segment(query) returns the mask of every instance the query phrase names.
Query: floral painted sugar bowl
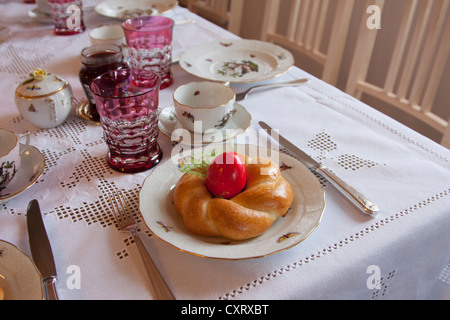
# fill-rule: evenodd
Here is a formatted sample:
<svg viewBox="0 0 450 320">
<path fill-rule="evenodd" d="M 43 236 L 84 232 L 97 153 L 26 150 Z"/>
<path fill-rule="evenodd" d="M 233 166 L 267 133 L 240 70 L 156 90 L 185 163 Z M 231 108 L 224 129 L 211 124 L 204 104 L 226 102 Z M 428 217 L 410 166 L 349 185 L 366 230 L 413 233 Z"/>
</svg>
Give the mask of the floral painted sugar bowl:
<svg viewBox="0 0 450 320">
<path fill-rule="evenodd" d="M 45 70 L 37 68 L 33 72 L 30 79 L 23 81 L 17 88 L 15 94 L 15 100 L 17 108 L 20 113 L 26 120 L 40 128 L 52 128 L 61 124 L 65 121 L 71 110 L 72 104 L 72 90 L 70 84 L 64 79 L 56 75 L 49 73 Z"/>
</svg>

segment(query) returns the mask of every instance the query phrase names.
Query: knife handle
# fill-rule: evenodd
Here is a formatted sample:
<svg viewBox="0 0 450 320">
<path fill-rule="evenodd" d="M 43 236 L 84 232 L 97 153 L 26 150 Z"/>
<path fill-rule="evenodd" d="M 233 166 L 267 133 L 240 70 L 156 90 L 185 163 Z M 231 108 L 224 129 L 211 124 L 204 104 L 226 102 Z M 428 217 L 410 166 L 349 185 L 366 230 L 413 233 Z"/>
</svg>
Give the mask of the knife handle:
<svg viewBox="0 0 450 320">
<path fill-rule="evenodd" d="M 352 202 L 366 214 L 370 216 L 376 215 L 379 209 L 378 206 L 371 201 L 365 196 L 344 181 L 338 177 L 324 166 L 320 166 L 315 170 L 322 175 L 337 189 L 342 193 Z"/>
<path fill-rule="evenodd" d="M 57 281 L 55 277 L 50 277 L 43 280 L 43 281 L 46 297 L 45 296 L 46 300 L 57 300 L 59 299 L 57 294 L 56 287 L 56 281 Z"/>
</svg>

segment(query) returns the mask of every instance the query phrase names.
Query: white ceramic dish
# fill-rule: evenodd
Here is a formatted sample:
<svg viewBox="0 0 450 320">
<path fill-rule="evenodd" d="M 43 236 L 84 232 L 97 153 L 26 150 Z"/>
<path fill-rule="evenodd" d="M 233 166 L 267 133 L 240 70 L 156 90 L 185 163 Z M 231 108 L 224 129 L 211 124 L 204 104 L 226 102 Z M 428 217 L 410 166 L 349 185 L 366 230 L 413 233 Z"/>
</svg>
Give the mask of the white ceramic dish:
<svg viewBox="0 0 450 320">
<path fill-rule="evenodd" d="M 106 24 L 97 27 L 92 30 L 89 34 L 90 39 L 92 45 L 109 43 L 107 44 L 114 44 L 122 47 L 126 46 L 126 42 L 124 33 L 121 24 Z"/>
<path fill-rule="evenodd" d="M 12 199 L 33 185 L 39 178 L 43 173 L 45 166 L 45 158 L 36 148 L 32 146 L 28 146 L 27 150 L 21 155 L 21 169 L 19 170 L 14 178 L 4 189 L 0 190 L 0 203 L 6 202 Z"/>
<path fill-rule="evenodd" d="M 175 155 L 170 159 L 156 167 L 146 179 L 140 192 L 140 209 L 146 225 L 156 237 L 182 251 L 206 258 L 237 260 L 263 257 L 286 250 L 300 243 L 318 226 L 321 220 L 325 206 L 324 192 L 318 180 L 309 169 L 297 160 L 285 154 L 279 153 L 268 153 L 267 149 L 249 145 L 228 145 L 226 150 L 232 150 L 236 147 L 240 153 L 245 148 L 249 149 L 246 154 L 255 155 L 255 151 L 259 155 L 279 156 L 279 163 L 283 169 L 282 174 L 290 183 L 294 190 L 294 198 L 292 206 L 286 216 L 277 220 L 264 234 L 248 240 L 240 241 L 233 241 L 220 237 L 203 237 L 197 236 L 188 231 L 181 217 L 176 211 L 172 203 L 173 190 L 182 174 L 178 169 L 177 165 L 186 157 L 201 155 L 202 149 L 200 148 L 189 150 L 179 155 Z M 222 149 L 223 146 L 211 146 L 207 147 Z"/>
<path fill-rule="evenodd" d="M 234 83 L 247 83 L 271 79 L 287 72 L 294 65 L 294 58 L 290 52 L 274 44 L 257 40 L 233 39 L 221 39 L 201 44 L 190 49 L 183 53 L 180 57 L 180 66 L 186 71 L 200 78 L 214 81 L 218 81 Z"/>
<path fill-rule="evenodd" d="M 41 275 L 31 258 L 26 255 L 16 247 L 10 243 L 0 240 L 0 287 L 4 294 L 4 300 L 44 300 L 44 294 Z"/>
<path fill-rule="evenodd" d="M 159 15 L 165 12 L 169 11 L 173 9 L 178 5 L 178 1 L 174 0 L 107 0 L 96 5 L 95 10 L 98 13 L 105 16 L 118 19 L 123 20 L 140 16 L 149 15 Z"/>
<path fill-rule="evenodd" d="M 233 139 L 245 133 L 250 126 L 252 120 L 251 116 L 248 112 L 242 105 L 235 103 L 234 105 L 236 112 L 224 126 L 217 133 L 211 133 L 207 132 L 203 134 L 195 134 L 184 128 L 177 118 L 174 106 L 170 106 L 162 109 L 159 118 L 159 126 L 160 132 L 175 141 L 188 145 L 200 146 L 212 143 L 218 143 Z"/>
</svg>

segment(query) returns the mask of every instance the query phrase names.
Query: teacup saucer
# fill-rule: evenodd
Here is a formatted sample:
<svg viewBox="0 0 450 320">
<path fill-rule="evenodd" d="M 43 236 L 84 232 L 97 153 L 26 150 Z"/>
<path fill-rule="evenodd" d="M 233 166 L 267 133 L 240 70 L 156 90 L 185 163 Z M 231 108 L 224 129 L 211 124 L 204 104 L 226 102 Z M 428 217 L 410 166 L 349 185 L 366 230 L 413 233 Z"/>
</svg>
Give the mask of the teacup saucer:
<svg viewBox="0 0 450 320">
<path fill-rule="evenodd" d="M 36 148 L 32 146 L 28 146 L 27 150 L 21 155 L 21 164 L 20 169 L 17 174 L 13 179 L 4 189 L 0 190 L 0 203 L 6 202 L 12 199 L 33 185 L 39 178 L 42 174 L 44 170 L 45 164 L 45 158 Z"/>
<path fill-rule="evenodd" d="M 220 130 L 218 130 L 219 135 L 213 133 L 195 134 L 186 129 L 181 132 L 191 135 L 184 140 L 184 136 L 173 132 L 178 129 L 184 129 L 177 119 L 175 109 L 173 105 L 167 107 L 161 110 L 159 118 L 159 126 L 160 132 L 172 139 L 172 135 L 173 133 L 180 137 L 178 140 L 174 135 L 175 141 L 177 140 L 181 143 L 191 145 L 206 145 L 212 143 L 219 143 L 236 138 L 245 132 L 250 127 L 252 119 L 250 114 L 248 112 L 242 105 L 235 103 L 236 112 Z"/>
</svg>

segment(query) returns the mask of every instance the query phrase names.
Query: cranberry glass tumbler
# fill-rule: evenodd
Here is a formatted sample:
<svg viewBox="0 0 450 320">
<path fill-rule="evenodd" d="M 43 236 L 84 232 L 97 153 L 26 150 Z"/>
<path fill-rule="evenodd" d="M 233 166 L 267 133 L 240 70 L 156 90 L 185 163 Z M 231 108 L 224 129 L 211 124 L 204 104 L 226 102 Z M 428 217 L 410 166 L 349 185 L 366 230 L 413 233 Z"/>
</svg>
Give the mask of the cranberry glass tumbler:
<svg viewBox="0 0 450 320">
<path fill-rule="evenodd" d="M 91 84 L 91 90 L 95 98 L 97 109 L 100 115 L 100 121 L 104 131 L 104 137 L 109 149 L 107 156 L 107 162 L 113 169 L 123 172 L 140 172 L 151 168 L 161 161 L 162 152 L 157 142 L 159 132 L 158 123 L 158 100 L 160 79 L 158 75 L 148 70 L 134 69 L 122 69 L 108 72 L 94 79 Z"/>
<path fill-rule="evenodd" d="M 158 74 L 161 79 L 161 85 L 160 89 L 164 89 L 173 83 L 173 77 L 171 72 L 172 56 L 172 36 L 174 21 L 169 18 L 161 16 L 143 16 L 126 20 L 122 25 L 125 35 L 131 64 L 133 68 L 150 70 Z"/>
<path fill-rule="evenodd" d="M 54 25 L 54 30 L 57 35 L 71 35 L 81 33 L 85 30 L 85 27 L 83 19 L 83 15 L 82 0 L 48 0 Z"/>
</svg>

